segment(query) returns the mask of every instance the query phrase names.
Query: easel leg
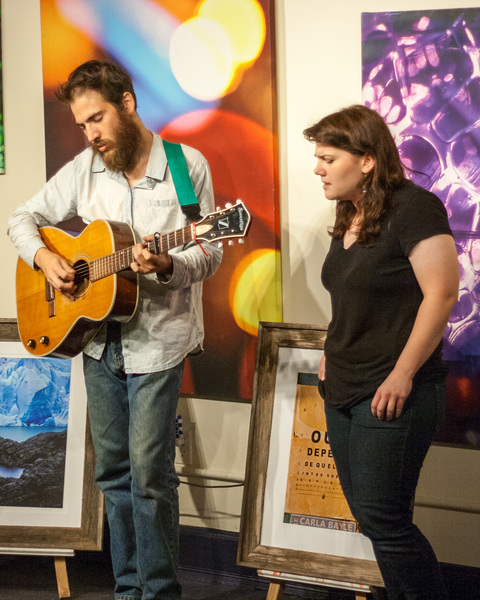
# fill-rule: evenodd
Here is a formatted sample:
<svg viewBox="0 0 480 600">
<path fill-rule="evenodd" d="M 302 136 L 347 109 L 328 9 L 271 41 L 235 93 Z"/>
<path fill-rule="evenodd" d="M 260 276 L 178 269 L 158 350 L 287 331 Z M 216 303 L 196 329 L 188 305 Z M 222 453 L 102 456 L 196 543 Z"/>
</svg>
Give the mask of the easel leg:
<svg viewBox="0 0 480 600">
<path fill-rule="evenodd" d="M 271 581 L 270 583 L 266 600 L 281 600 L 283 597 L 285 586 L 285 582 Z"/>
<path fill-rule="evenodd" d="M 66 565 L 66 558 L 61 556 L 55 556 L 54 558 L 56 575 L 58 592 L 59 598 L 70 598 L 70 590 L 69 586 L 67 570 Z"/>
<path fill-rule="evenodd" d="M 365 592 L 361 592 L 357 591 L 355 595 L 355 600 L 367 600 L 367 595 Z"/>
</svg>

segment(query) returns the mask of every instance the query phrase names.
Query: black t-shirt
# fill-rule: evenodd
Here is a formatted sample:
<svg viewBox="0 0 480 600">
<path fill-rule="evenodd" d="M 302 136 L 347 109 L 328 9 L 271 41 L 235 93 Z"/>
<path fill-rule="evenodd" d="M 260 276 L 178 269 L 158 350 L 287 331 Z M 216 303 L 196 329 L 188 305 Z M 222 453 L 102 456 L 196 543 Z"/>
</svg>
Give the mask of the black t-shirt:
<svg viewBox="0 0 480 600">
<path fill-rule="evenodd" d="M 326 365 L 326 379 L 321 388 L 327 402 L 338 407 L 352 406 L 372 395 L 393 369 L 410 335 L 423 296 L 407 256 L 417 243 L 432 236 L 451 233 L 445 208 L 436 196 L 406 180 L 393 195 L 388 213 L 382 221 L 380 234 L 369 247 L 362 247 L 355 243 L 345 250 L 342 240 L 332 240 L 322 271 L 322 283 L 331 294 L 332 316 L 325 345 Z M 416 379 L 438 377 L 446 372 L 446 365 L 441 358 L 441 343 L 417 373 Z"/>
</svg>

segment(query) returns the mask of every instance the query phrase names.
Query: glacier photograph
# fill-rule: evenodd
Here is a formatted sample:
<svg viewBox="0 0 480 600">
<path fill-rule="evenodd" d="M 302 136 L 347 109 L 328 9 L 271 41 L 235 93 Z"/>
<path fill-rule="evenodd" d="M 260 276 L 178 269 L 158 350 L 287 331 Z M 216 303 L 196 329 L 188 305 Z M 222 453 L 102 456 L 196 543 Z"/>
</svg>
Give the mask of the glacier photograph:
<svg viewBox="0 0 480 600">
<path fill-rule="evenodd" d="M 71 378 L 71 360 L 55 358 L 17 357 L 0 356 L 0 506 L 61 508 L 63 504 L 67 434 Z"/>
</svg>

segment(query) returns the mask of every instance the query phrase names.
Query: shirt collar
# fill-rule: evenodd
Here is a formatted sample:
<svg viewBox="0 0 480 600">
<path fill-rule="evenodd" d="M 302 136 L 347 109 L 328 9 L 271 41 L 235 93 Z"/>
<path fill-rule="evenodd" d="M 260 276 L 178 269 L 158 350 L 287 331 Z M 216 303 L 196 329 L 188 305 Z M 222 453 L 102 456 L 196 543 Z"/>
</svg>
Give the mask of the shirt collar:
<svg viewBox="0 0 480 600">
<path fill-rule="evenodd" d="M 100 154 L 96 153 L 93 157 L 92 168 L 92 172 L 102 172 L 106 170 L 103 160 Z M 90 147 L 90 150 L 93 154 L 93 151 Z"/>
<path fill-rule="evenodd" d="M 153 141 L 147 166 L 146 173 L 146 177 L 160 181 L 165 180 L 167 165 L 167 160 L 161 137 L 157 134 L 153 134 Z"/>
</svg>

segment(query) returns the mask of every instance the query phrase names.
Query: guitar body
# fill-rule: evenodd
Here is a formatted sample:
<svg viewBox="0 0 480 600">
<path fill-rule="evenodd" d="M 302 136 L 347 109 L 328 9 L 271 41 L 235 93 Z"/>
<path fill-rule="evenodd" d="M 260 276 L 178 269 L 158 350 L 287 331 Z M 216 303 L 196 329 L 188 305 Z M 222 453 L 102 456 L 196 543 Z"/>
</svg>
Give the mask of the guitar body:
<svg viewBox="0 0 480 600">
<path fill-rule="evenodd" d="M 97 220 L 88 225 L 82 233 L 75 237 L 55 227 L 40 228 L 41 237 L 48 249 L 64 258 L 81 274 L 75 296 L 75 301 L 71 301 L 48 284 L 42 271 L 32 269 L 22 259 L 18 260 L 16 278 L 18 327 L 21 340 L 30 353 L 39 357 L 49 355 L 58 357 L 69 358 L 79 354 L 106 320 L 128 321 L 134 314 L 138 300 L 138 277 L 130 271 L 115 274 L 94 280 L 89 275 L 91 262 L 135 245 L 134 233 L 128 224 L 109 221 Z"/>
<path fill-rule="evenodd" d="M 23 345 L 33 355 L 41 357 L 47 355 L 70 358 L 82 351 L 106 320 L 127 321 L 134 315 L 138 301 L 138 276 L 131 271 L 130 265 L 134 260 L 135 235 L 128 224 L 113 221 L 97 220 L 88 225 L 80 235 L 75 237 L 55 227 L 46 227 L 39 230 L 41 237 L 48 249 L 64 258 L 75 271 L 75 301 L 71 300 L 55 290 L 47 281 L 42 271 L 30 268 L 22 259 L 18 260 L 16 278 L 18 328 Z M 251 214 L 240 199 L 234 206 L 228 204 L 225 209 L 207 215 L 198 221 L 175 231 L 163 234 L 154 233 L 145 245 L 148 251 L 156 255 L 193 242 L 211 242 L 237 238 L 240 243 L 247 234 L 251 221 Z"/>
</svg>

